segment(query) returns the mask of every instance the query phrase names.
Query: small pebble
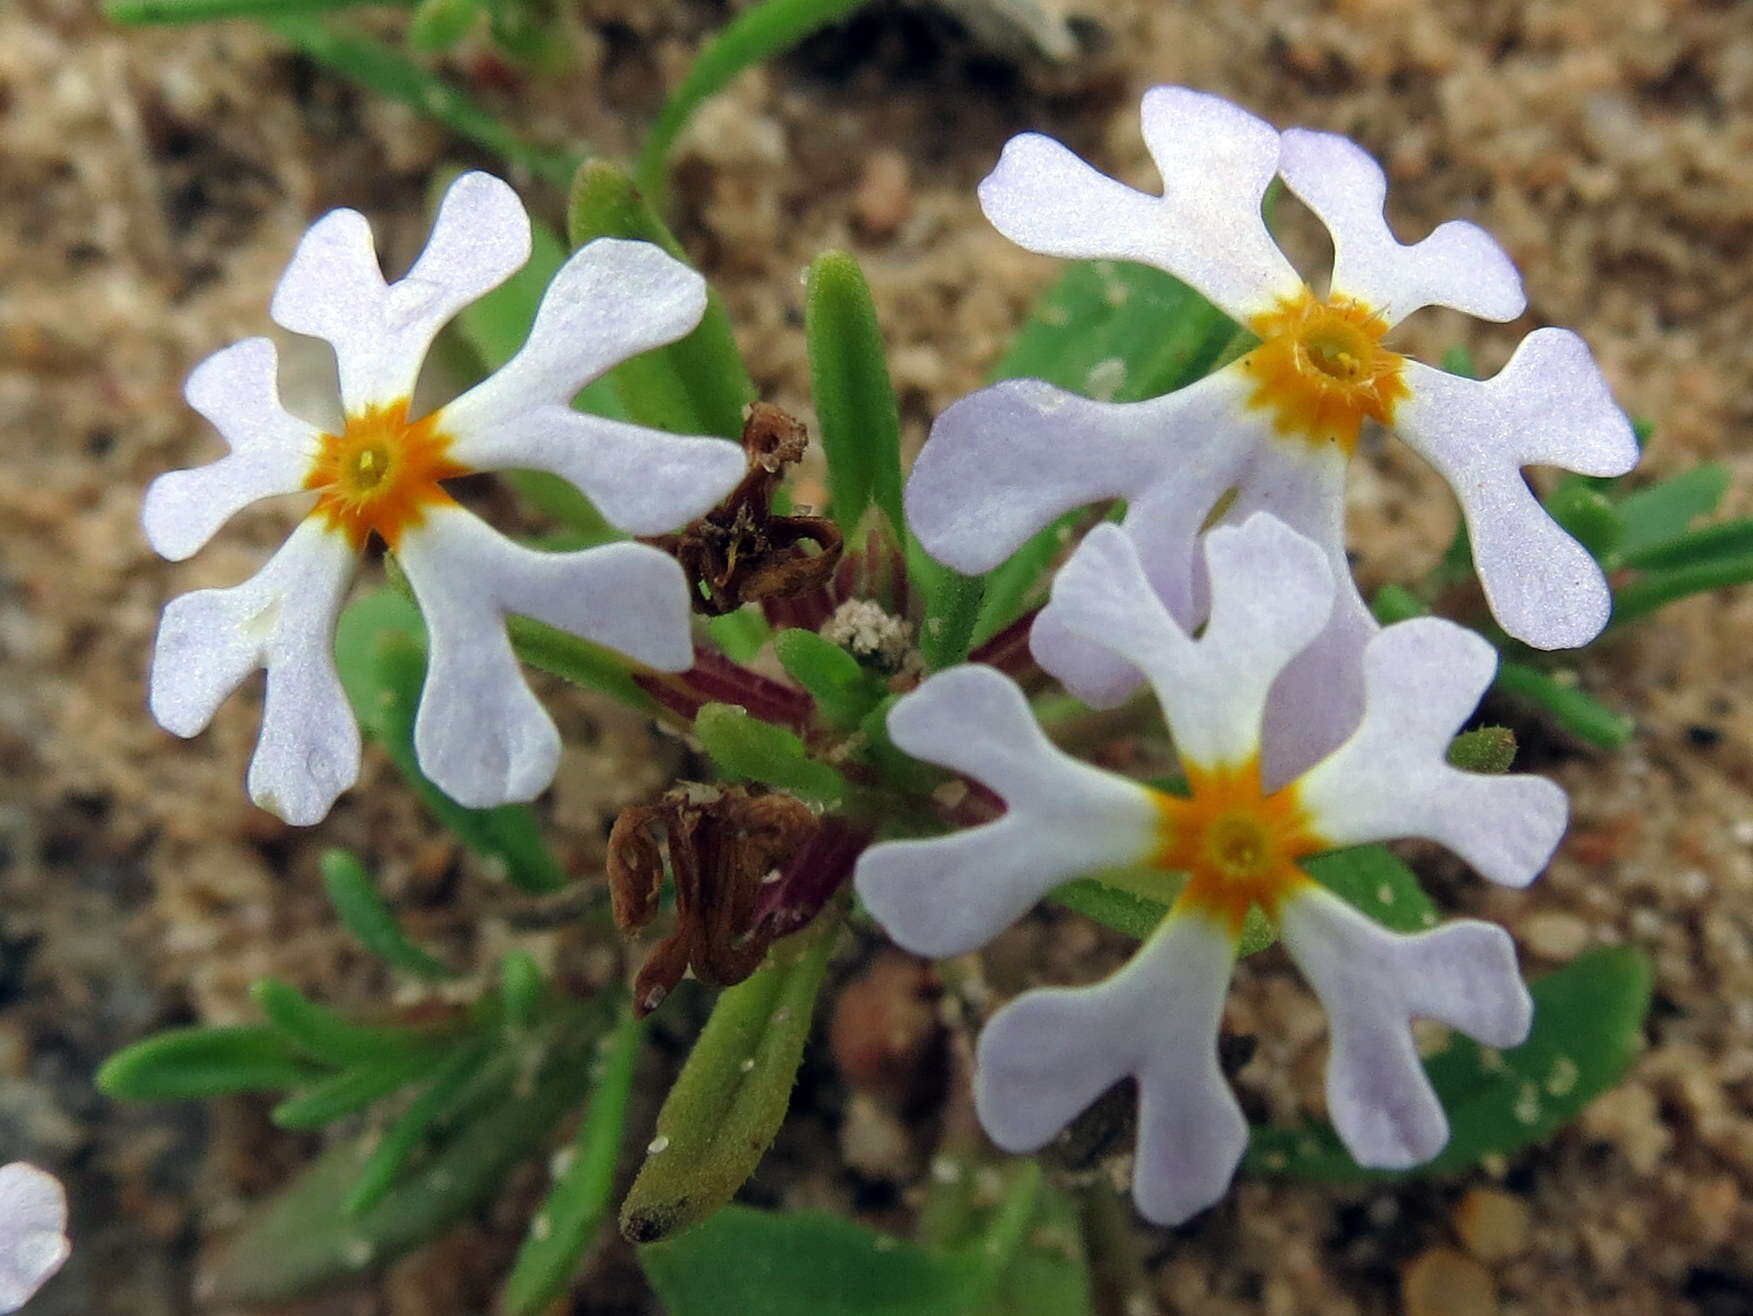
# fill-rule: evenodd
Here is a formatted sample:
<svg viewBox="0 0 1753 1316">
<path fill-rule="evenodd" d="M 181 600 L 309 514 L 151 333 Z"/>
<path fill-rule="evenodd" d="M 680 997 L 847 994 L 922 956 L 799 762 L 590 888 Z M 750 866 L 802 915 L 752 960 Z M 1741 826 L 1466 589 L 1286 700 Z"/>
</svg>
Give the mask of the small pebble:
<svg viewBox="0 0 1753 1316">
<path fill-rule="evenodd" d="M 1452 1220 L 1457 1236 L 1467 1251 L 1480 1260 L 1488 1263 L 1502 1261 L 1519 1255 L 1529 1246 L 1530 1212 L 1524 1202 L 1514 1195 L 1493 1188 L 1474 1188 L 1464 1195 L 1454 1209 Z"/>
<path fill-rule="evenodd" d="M 1544 958 L 1560 961 L 1569 961 L 1581 953 L 1590 943 L 1590 931 L 1587 923 L 1575 915 L 1560 911 L 1548 911 L 1533 914 L 1522 921 L 1519 929 L 1522 939 L 1531 950 Z"/>
<path fill-rule="evenodd" d="M 871 238 L 884 238 L 893 234 L 912 213 L 913 205 L 909 164 L 905 156 L 893 149 L 885 148 L 871 153 L 865 160 L 852 202 L 853 215 L 862 231 Z"/>
<path fill-rule="evenodd" d="M 1479 1262 L 1454 1248 L 1438 1247 L 1423 1252 L 1406 1267 L 1402 1277 L 1403 1310 L 1406 1316 L 1496 1316 L 1499 1310 L 1498 1296 L 1492 1276 Z"/>
</svg>

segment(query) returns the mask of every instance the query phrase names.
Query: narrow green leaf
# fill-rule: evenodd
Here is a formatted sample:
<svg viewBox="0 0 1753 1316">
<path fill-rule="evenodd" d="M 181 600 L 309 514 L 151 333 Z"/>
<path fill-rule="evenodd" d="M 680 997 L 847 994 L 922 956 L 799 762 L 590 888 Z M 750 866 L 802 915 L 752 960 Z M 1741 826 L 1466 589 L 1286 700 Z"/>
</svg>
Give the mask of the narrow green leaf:
<svg viewBox="0 0 1753 1316">
<path fill-rule="evenodd" d="M 943 771 L 905 753 L 895 746 L 887 729 L 887 716 L 901 695 L 889 694 L 865 715 L 859 725 L 866 742 L 866 757 L 878 770 L 889 785 L 898 791 L 909 794 L 927 794 L 948 779 Z"/>
<path fill-rule="evenodd" d="M 567 876 L 545 847 L 532 814 L 521 804 L 483 810 L 468 809 L 446 796 L 421 772 L 413 743 L 413 731 L 425 669 L 423 632 L 418 611 L 412 601 L 393 590 L 382 590 L 354 601 L 343 612 L 337 628 L 336 657 L 342 680 L 362 728 L 379 741 L 427 809 L 474 851 L 503 868 L 509 880 L 521 889 L 537 892 L 557 891 L 567 883 Z M 520 628 L 514 618 L 511 627 L 515 647 L 523 654 Z"/>
<path fill-rule="evenodd" d="M 290 15 L 277 5 L 275 16 L 258 15 L 271 30 L 316 62 L 386 98 L 403 103 L 465 139 L 559 187 L 567 186 L 579 161 L 572 153 L 539 147 L 516 135 L 452 84 L 423 69 L 400 52 L 372 38 L 328 27 L 320 19 Z"/>
<path fill-rule="evenodd" d="M 1730 472 L 1726 465 L 1712 463 L 1698 466 L 1626 496 L 1617 503 L 1622 532 L 1618 547 L 1619 559 L 1627 562 L 1644 548 L 1671 540 L 1684 534 L 1694 521 L 1713 512 L 1730 484 Z"/>
<path fill-rule="evenodd" d="M 1320 884 L 1327 887 L 1377 922 L 1397 932 L 1421 932 L 1436 924 L 1439 915 L 1410 868 L 1382 845 L 1366 845 L 1327 853 L 1301 862 L 1301 867 Z"/>
<path fill-rule="evenodd" d="M 850 539 L 858 529 L 866 507 L 874 503 L 897 529 L 903 526 L 899 412 L 886 364 L 885 347 L 870 290 L 854 258 L 842 251 L 828 251 L 817 257 L 810 267 L 805 290 L 805 330 L 813 394 L 820 425 L 820 438 L 827 461 L 831 513 Z"/>
<path fill-rule="evenodd" d="M 780 631 L 774 638 L 775 653 L 788 674 L 813 697 L 823 718 L 838 729 L 854 728 L 888 694 L 886 683 L 864 668 L 848 651 L 810 631 L 793 628 Z"/>
<path fill-rule="evenodd" d="M 661 207 L 666 184 L 668 155 L 678 136 L 700 106 L 748 68 L 787 50 L 815 31 L 852 14 L 868 0 L 767 0 L 739 14 L 706 44 L 653 123 L 640 150 L 634 172 L 640 187 Z"/>
<path fill-rule="evenodd" d="M 995 1290 L 979 1309 L 987 1316 L 1088 1316 L 1094 1305 L 1082 1223 L 1075 1205 L 1066 1195 L 1043 1183 L 1037 1196 L 1035 1218 L 1000 1272 Z"/>
<path fill-rule="evenodd" d="M 656 712 L 656 702 L 634 681 L 627 663 L 609 650 L 529 618 L 513 616 L 507 622 L 511 642 L 520 660 L 587 689 L 609 696 L 641 712 Z"/>
<path fill-rule="evenodd" d="M 277 1104 L 270 1114 L 275 1125 L 285 1129 L 316 1129 L 357 1111 L 426 1076 L 434 1075 L 443 1062 L 443 1053 L 429 1048 L 423 1050 L 392 1052 L 338 1073 Z"/>
<path fill-rule="evenodd" d="M 540 1019 L 547 988 L 540 966 L 529 952 L 520 949 L 506 952 L 499 966 L 501 996 L 506 1024 L 515 1029 L 529 1029 Z"/>
<path fill-rule="evenodd" d="M 1574 685 L 1563 684 L 1547 672 L 1523 663 L 1506 660 L 1501 662 L 1495 681 L 1495 688 L 1507 695 L 1531 705 L 1549 716 L 1561 727 L 1581 740 L 1605 749 L 1616 749 L 1628 742 L 1636 728 L 1630 717 L 1617 712 Z"/>
<path fill-rule="evenodd" d="M 485 1042 L 458 1047 L 433 1074 L 428 1085 L 382 1135 L 343 1202 L 343 1209 L 348 1216 L 358 1217 L 376 1205 L 393 1186 L 445 1110 L 456 1101 L 460 1093 L 488 1057 L 489 1047 Z"/>
<path fill-rule="evenodd" d="M 1385 626 L 1425 615 L 1429 612 L 1425 604 L 1412 591 L 1401 585 L 1391 583 L 1379 589 L 1371 604 L 1371 611 L 1378 622 Z"/>
<path fill-rule="evenodd" d="M 980 618 L 987 578 L 964 576 L 935 563 L 936 571 L 923 582 L 927 593 L 926 613 L 921 629 L 920 649 L 928 671 L 937 671 L 965 660 Z"/>
<path fill-rule="evenodd" d="M 622 1234 L 633 1242 L 657 1242 L 691 1229 L 725 1205 L 751 1176 L 783 1121 L 829 957 L 841 925 L 842 907 L 835 903 L 801 931 L 775 944 L 766 963 L 749 979 L 720 993 L 712 1014 L 660 1110 L 646 1160 L 621 1209 Z"/>
<path fill-rule="evenodd" d="M 98 1071 L 95 1082 L 99 1090 L 113 1099 L 143 1102 L 202 1100 L 236 1093 L 292 1089 L 314 1080 L 326 1072 L 296 1052 L 282 1032 L 267 1026 L 195 1027 L 166 1030 L 128 1046 L 109 1058 Z"/>
<path fill-rule="evenodd" d="M 481 11 L 479 0 L 420 0 L 408 30 L 408 42 L 412 49 L 425 53 L 440 53 L 450 50 L 467 34 Z"/>
<path fill-rule="evenodd" d="M 1141 942 L 1150 939 L 1168 912 L 1167 905 L 1143 895 L 1092 877 L 1084 877 L 1062 884 L 1049 893 L 1050 900 Z"/>
<path fill-rule="evenodd" d="M 641 1023 L 627 1012 L 605 1043 L 588 1101 L 565 1169 L 559 1174 L 535 1217 L 502 1290 L 498 1305 L 502 1316 L 537 1316 L 564 1292 L 584 1253 L 610 1214 L 615 1173 L 621 1150 L 642 1033 Z"/>
<path fill-rule="evenodd" d="M 735 342 L 728 316 L 714 293 L 698 328 L 678 342 L 644 353 L 620 365 L 609 376 L 629 420 L 673 432 L 740 438 L 746 406 L 756 394 Z M 624 168 L 611 162 L 595 158 L 581 165 L 571 185 L 567 230 L 575 248 L 603 235 L 652 242 L 679 260 L 684 259 L 681 247 L 642 197 Z"/>
<path fill-rule="evenodd" d="M 1483 1048 L 1458 1035 L 1425 1066 L 1449 1117 L 1452 1135 L 1445 1149 L 1428 1164 L 1398 1173 L 1358 1167 L 1325 1123 L 1296 1128 L 1255 1128 L 1244 1165 L 1252 1171 L 1337 1182 L 1380 1181 L 1445 1174 L 1470 1168 L 1488 1156 L 1507 1156 L 1546 1139 L 1620 1079 L 1641 1046 L 1643 1022 L 1649 1006 L 1651 975 L 1646 957 L 1632 948 L 1598 948 L 1531 986 L 1536 1009 L 1530 1038 L 1520 1046 L 1500 1053 Z"/>
<path fill-rule="evenodd" d="M 734 780 L 751 779 L 817 801 L 832 803 L 845 798 L 845 778 L 831 765 L 811 758 L 804 743 L 789 730 L 750 716 L 742 707 L 720 703 L 708 703 L 698 711 L 694 724 L 695 734 L 722 774 Z"/>
<path fill-rule="evenodd" d="M 438 981 L 456 977 L 458 972 L 414 944 L 403 932 L 390 908 L 382 901 L 359 859 L 347 851 L 331 848 L 320 857 L 324 885 L 340 919 L 368 951 L 389 964 L 422 979 Z"/>
<path fill-rule="evenodd" d="M 761 608 L 755 604 L 747 604 L 733 612 L 707 619 L 707 629 L 722 653 L 734 662 L 745 663 L 754 658 L 766 644 L 771 632 Z"/>
<path fill-rule="evenodd" d="M 1625 625 L 1690 596 L 1747 583 L 1753 580 L 1753 552 L 1743 556 L 1718 559 L 1659 573 L 1651 573 L 1614 592 L 1612 626 Z"/>
<path fill-rule="evenodd" d="M 266 1017 L 294 1046 L 319 1062 L 341 1066 L 430 1048 L 437 1036 L 433 1031 L 354 1025 L 335 1012 L 312 1001 L 288 983 L 270 977 L 254 981 L 249 992 Z"/>
<path fill-rule="evenodd" d="M 559 1118 L 574 1106 L 596 1052 L 597 1040 L 612 1022 L 606 1003 L 584 1002 L 527 1053 L 501 1051 L 480 1077 L 490 1081 L 467 1122 L 449 1129 L 419 1172 L 405 1177 L 375 1205 L 355 1218 L 336 1208 L 355 1183 L 368 1154 L 367 1143 L 339 1143 L 235 1232 L 213 1270 L 211 1301 L 218 1306 L 276 1302 L 384 1265 L 430 1239 L 477 1208 L 492 1194 L 512 1167 L 545 1144 Z"/>
<path fill-rule="evenodd" d="M 1753 555 L 1753 518 L 1737 518 L 1716 523 L 1671 538 L 1647 542 L 1629 551 L 1622 548 L 1616 559 L 1620 566 L 1651 571 L 1676 570 Z"/>
<path fill-rule="evenodd" d="M 1599 560 L 1610 561 L 1623 535 L 1623 527 L 1617 504 L 1602 491 L 1579 481 L 1562 483 L 1545 502 L 1546 509 L 1553 519 Z"/>
</svg>

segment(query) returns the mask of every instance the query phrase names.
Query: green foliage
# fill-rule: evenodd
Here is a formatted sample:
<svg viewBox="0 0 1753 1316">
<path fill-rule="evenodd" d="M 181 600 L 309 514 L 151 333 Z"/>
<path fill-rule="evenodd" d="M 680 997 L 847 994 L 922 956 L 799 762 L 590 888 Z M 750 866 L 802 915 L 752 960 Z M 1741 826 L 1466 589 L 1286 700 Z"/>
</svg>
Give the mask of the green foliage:
<svg viewBox="0 0 1753 1316">
<path fill-rule="evenodd" d="M 621 1148 L 642 1033 L 641 1023 L 626 1011 L 604 1043 L 589 1101 L 564 1165 L 535 1216 L 499 1298 L 501 1316 L 536 1316 L 563 1293 L 584 1252 L 608 1218 L 616 1168 Z"/>
<path fill-rule="evenodd" d="M 457 1047 L 431 1074 L 426 1087 L 383 1133 L 342 1203 L 347 1215 L 357 1217 L 370 1210 L 389 1192 L 444 1112 L 455 1104 L 467 1085 L 491 1054 L 490 1044 L 484 1042 Z"/>
<path fill-rule="evenodd" d="M 820 426 L 820 440 L 827 462 L 832 514 L 850 541 L 858 530 L 866 508 L 875 503 L 895 530 L 903 526 L 899 413 L 886 362 L 883 340 L 869 288 L 855 260 L 845 252 L 829 251 L 817 257 L 810 267 L 805 291 L 805 333 L 814 399 Z"/>
<path fill-rule="evenodd" d="M 500 963 L 500 999 L 502 1003 L 504 1022 L 513 1029 L 529 1029 L 541 1017 L 546 991 L 542 972 L 533 957 L 526 950 L 512 950 L 503 956 Z"/>
<path fill-rule="evenodd" d="M 1254 1129 L 1245 1165 L 1253 1171 L 1338 1182 L 1393 1180 L 1459 1172 L 1490 1156 L 1509 1156 L 1550 1136 L 1620 1078 L 1639 1049 L 1650 996 L 1650 967 L 1642 954 L 1626 947 L 1595 950 L 1532 985 L 1535 1013 L 1531 1036 L 1520 1046 L 1499 1054 L 1456 1035 L 1425 1066 L 1451 1122 L 1451 1139 L 1442 1152 L 1427 1165 L 1403 1172 L 1367 1170 L 1355 1164 L 1328 1125 Z"/>
<path fill-rule="evenodd" d="M 322 855 L 321 866 L 324 885 L 339 918 L 367 950 L 390 965 L 419 978 L 434 982 L 456 977 L 456 971 L 414 944 L 403 932 L 390 909 L 383 902 L 358 859 L 346 850 L 330 849 Z"/>
<path fill-rule="evenodd" d="M 384 0 L 105 0 L 103 8 L 106 17 L 116 23 L 139 25 L 171 25 L 242 18 L 305 17 L 380 3 Z"/>
<path fill-rule="evenodd" d="M 1694 521 L 1715 511 L 1730 483 L 1729 469 L 1721 464 L 1705 464 L 1627 495 L 1617 503 L 1621 534 L 1616 548 L 1619 562 L 1637 566 L 1636 555 L 1644 548 L 1669 541 L 1685 533 Z"/>
<path fill-rule="evenodd" d="M 531 892 L 555 891 L 566 884 L 567 876 L 544 846 L 535 820 L 526 806 L 509 805 L 491 809 L 468 809 L 447 797 L 421 772 L 413 746 L 413 730 L 425 668 L 423 629 L 416 606 L 395 591 L 385 590 L 357 599 L 344 610 L 337 627 L 336 656 L 341 678 L 362 729 L 382 746 L 429 810 L 472 850 L 501 866 L 512 884 Z"/>
<path fill-rule="evenodd" d="M 702 104 L 747 69 L 792 47 L 815 31 L 858 10 L 867 0 L 766 0 L 736 16 L 708 42 L 659 113 L 640 150 L 634 172 L 639 187 L 662 206 L 669 153 L 684 127 Z"/>
<path fill-rule="evenodd" d="M 327 1064 L 344 1066 L 415 1053 L 444 1040 L 443 1035 L 427 1030 L 363 1026 L 349 1022 L 335 1012 L 308 999 L 293 986 L 278 979 L 264 978 L 253 983 L 249 992 L 270 1025 L 282 1032 L 293 1046 L 313 1060 Z"/>
<path fill-rule="evenodd" d="M 408 42 L 414 50 L 426 53 L 439 53 L 451 49 L 467 34 L 481 12 L 480 0 L 419 0 L 408 30 Z"/>
<path fill-rule="evenodd" d="M 522 661 L 567 680 L 585 689 L 609 696 L 641 712 L 655 713 L 656 703 L 634 680 L 626 661 L 607 649 L 527 617 L 509 617 L 506 623 L 514 650 Z"/>
<path fill-rule="evenodd" d="M 793 628 L 780 631 L 774 638 L 775 653 L 788 674 L 813 697 L 823 718 L 839 730 L 854 728 L 888 694 L 884 681 L 864 668 L 849 652 L 811 631 Z"/>
<path fill-rule="evenodd" d="M 801 931 L 775 944 L 765 965 L 747 980 L 723 991 L 660 1111 L 648 1155 L 621 1208 L 622 1235 L 635 1242 L 657 1242 L 690 1230 L 725 1205 L 750 1176 L 783 1122 L 830 953 L 841 924 L 842 907 L 835 902 Z"/>
<path fill-rule="evenodd" d="M 1562 728 L 1582 741 L 1604 749 L 1618 749 L 1628 742 L 1635 730 L 1635 725 L 1630 718 L 1617 712 L 1573 684 L 1567 684 L 1546 671 L 1526 663 L 1506 660 L 1500 663 L 1494 687 L 1510 697 L 1539 708 Z"/>
<path fill-rule="evenodd" d="M 834 767 L 811 757 L 805 744 L 792 731 L 750 716 L 742 707 L 721 703 L 706 703 L 696 715 L 693 731 L 721 774 L 732 780 L 753 780 L 823 803 L 839 802 L 846 793 L 846 781 Z"/>
<path fill-rule="evenodd" d="M 1300 866 L 1315 880 L 1387 928 L 1399 932 L 1419 932 L 1436 924 L 1439 914 L 1410 868 L 1382 845 L 1365 845 L 1332 852 L 1302 861 Z"/>
<path fill-rule="evenodd" d="M 698 327 L 679 341 L 640 355 L 618 366 L 608 375 L 626 417 L 638 423 L 679 433 L 713 435 L 734 439 L 742 433 L 744 407 L 756 396 L 723 307 L 713 294 Z M 680 247 L 620 165 L 595 158 L 581 165 L 572 181 L 567 223 L 569 236 L 575 248 L 603 235 L 652 242 L 679 260 L 684 258 Z"/>
<path fill-rule="evenodd" d="M 114 1099 L 141 1102 L 200 1100 L 246 1092 L 279 1091 L 317 1079 L 324 1071 L 296 1049 L 280 1030 L 267 1026 L 230 1026 L 226 1027 L 191 1027 L 167 1030 L 129 1046 L 108 1059 L 98 1071 L 94 1083 L 103 1094 Z"/>
</svg>

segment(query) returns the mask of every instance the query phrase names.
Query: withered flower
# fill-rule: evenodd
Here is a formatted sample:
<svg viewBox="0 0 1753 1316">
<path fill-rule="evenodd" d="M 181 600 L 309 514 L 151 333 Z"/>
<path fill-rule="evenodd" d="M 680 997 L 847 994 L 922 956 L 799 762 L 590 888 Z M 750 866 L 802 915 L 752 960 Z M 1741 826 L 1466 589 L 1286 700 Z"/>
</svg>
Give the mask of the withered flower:
<svg viewBox="0 0 1753 1316">
<path fill-rule="evenodd" d="M 744 477 L 723 501 L 679 532 L 646 540 L 676 558 L 687 576 L 694 610 L 709 615 L 724 615 L 749 602 L 789 596 L 820 588 L 832 575 L 843 551 L 841 530 L 827 517 L 774 514 L 771 503 L 784 477 L 785 468 L 801 460 L 809 442 L 803 425 L 778 407 L 759 402 L 752 405 L 741 438 L 748 466 Z"/>
<path fill-rule="evenodd" d="M 722 988 L 746 979 L 761 963 L 772 940 L 785 929 L 762 917 L 764 885 L 818 830 L 821 822 L 805 804 L 789 795 L 738 785 L 676 787 L 652 804 L 628 806 L 618 817 L 610 834 L 606 866 L 616 923 L 625 934 L 643 928 L 655 914 L 667 856 L 675 887 L 675 929 L 652 950 L 634 982 L 634 1010 L 641 1018 L 658 1006 L 690 967 L 702 982 Z"/>
</svg>

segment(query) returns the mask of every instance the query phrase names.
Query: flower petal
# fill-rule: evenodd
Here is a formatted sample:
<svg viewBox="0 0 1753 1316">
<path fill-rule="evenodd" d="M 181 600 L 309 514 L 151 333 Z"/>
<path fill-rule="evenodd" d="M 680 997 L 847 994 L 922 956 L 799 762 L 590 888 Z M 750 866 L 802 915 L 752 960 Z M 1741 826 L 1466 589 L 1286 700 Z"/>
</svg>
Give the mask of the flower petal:
<svg viewBox="0 0 1753 1316">
<path fill-rule="evenodd" d="M 441 425 L 461 441 L 490 437 L 489 430 L 540 405 L 567 406 L 580 388 L 627 359 L 686 336 L 699 323 L 708 302 L 703 277 L 651 243 L 599 237 L 574 253 L 558 272 L 544 296 L 525 344 L 503 367 L 443 409 Z"/>
<path fill-rule="evenodd" d="M 313 517 L 303 521 L 273 558 L 250 580 L 230 588 L 198 591 L 175 598 L 163 610 L 150 677 L 150 708 L 159 723 L 177 735 L 191 737 L 204 729 L 226 697 L 257 667 L 268 668 L 267 688 L 258 743 L 249 771 L 249 791 L 257 804 L 296 825 L 310 825 L 324 818 L 335 798 L 358 778 L 360 738 L 332 656 L 334 627 L 354 571 L 356 555 L 347 542 Z"/>
<path fill-rule="evenodd" d="M 1339 846 L 1420 836 L 1447 846 L 1490 880 L 1513 886 L 1527 885 L 1548 861 L 1564 831 L 1568 810 L 1564 790 L 1545 778 L 1528 775 L 1489 776 L 1456 770 L 1445 761 L 1449 741 L 1472 713 L 1496 669 L 1497 653 L 1484 638 L 1442 619 L 1420 618 L 1389 627 L 1371 640 L 1363 654 L 1366 711 L 1356 732 L 1342 747 L 1299 779 L 1298 792 L 1317 832 Z"/>
<path fill-rule="evenodd" d="M 1140 861 L 1155 845 L 1156 811 L 1146 788 L 1074 760 L 1047 740 L 1016 683 L 991 668 L 969 664 L 934 675 L 891 709 L 887 725 L 895 744 L 909 754 L 966 774 L 1005 798 L 1007 813 L 995 822 L 939 838 L 885 842 L 862 854 L 854 876 L 860 897 L 899 945 L 920 954 L 939 958 L 964 953 L 988 941 L 1058 883 L 1093 869 Z"/>
<path fill-rule="evenodd" d="M 397 552 L 426 620 L 430 661 L 415 725 L 415 749 L 423 770 L 451 799 L 472 808 L 532 799 L 551 783 L 560 752 L 559 734 L 524 679 L 504 628 L 507 614 L 527 616 L 605 646 L 661 670 L 683 670 L 692 664 L 686 581 L 675 560 L 647 545 L 621 543 L 570 553 L 541 552 L 516 545 L 459 507 L 431 509 L 424 524 L 404 535 Z"/>
<path fill-rule="evenodd" d="M 1137 664 L 1153 684 L 1183 761 L 1208 768 L 1244 763 L 1258 754 L 1263 714 L 1269 688 L 1289 661 L 1321 632 L 1331 607 L 1334 581 L 1321 549 L 1269 516 L 1256 516 L 1240 527 L 1220 527 L 1204 537 L 1213 604 L 1202 636 L 1196 641 L 1175 622 L 1150 588 L 1130 539 L 1115 526 L 1098 526 L 1054 581 L 1052 597 L 1068 627 Z"/>
<path fill-rule="evenodd" d="M 269 312 L 286 329 L 324 339 L 335 348 L 343 403 L 348 415 L 410 397 L 431 340 L 456 312 L 499 285 L 527 261 L 531 247 L 529 220 L 515 192 L 499 179 L 478 170 L 458 177 L 442 199 L 427 246 L 404 279 L 385 285 L 368 221 L 356 211 L 341 209 L 325 215 L 305 234 L 277 288 Z"/>
<path fill-rule="evenodd" d="M 1463 221 L 1445 222 L 1420 242 L 1403 246 L 1394 236 L 1385 219 L 1386 179 L 1377 162 L 1356 143 L 1335 134 L 1292 128 L 1283 134 L 1279 169 L 1288 187 L 1322 220 L 1332 235 L 1336 253 L 1330 292 L 1360 300 L 1393 325 L 1420 308 L 1438 304 L 1489 320 L 1508 321 L 1522 314 L 1527 303 L 1518 271 L 1498 243 L 1481 228 Z"/>
<path fill-rule="evenodd" d="M 193 370 L 184 388 L 189 404 L 215 426 L 231 448 L 230 455 L 204 466 L 162 474 L 147 488 L 141 520 L 148 540 L 161 556 L 177 562 L 194 555 L 235 512 L 262 498 L 301 490 L 319 439 L 318 430 L 284 411 L 277 390 L 277 354 L 271 341 L 260 337 L 243 340 L 207 357 Z"/>
<path fill-rule="evenodd" d="M 1540 649 L 1585 645 L 1601 632 L 1612 606 L 1608 587 L 1593 557 L 1549 517 L 1528 488 L 1520 470 L 1529 464 L 1550 464 L 1587 475 L 1620 475 L 1634 466 L 1639 452 L 1631 426 L 1615 403 L 1584 341 L 1569 331 L 1545 327 L 1527 336 L 1500 374 L 1484 382 L 1468 380 L 1412 362 L 1405 364 L 1411 395 L 1398 405 L 1394 429 L 1444 476 L 1458 497 L 1469 529 L 1476 567 L 1494 615 L 1508 633 Z"/>
<path fill-rule="evenodd" d="M 542 404 L 454 442 L 449 455 L 462 465 L 481 471 L 514 468 L 548 471 L 582 489 L 609 522 L 633 535 L 656 535 L 676 528 L 706 513 L 737 485 L 748 467 L 740 445 L 718 438 L 681 436 L 629 423 L 581 413 L 559 404 Z"/>
<path fill-rule="evenodd" d="M 61 1268 L 72 1248 L 66 1235 L 68 1212 L 65 1190 L 55 1177 L 29 1163 L 19 1161 L 0 1166 L 0 1313 L 15 1313 Z"/>
<path fill-rule="evenodd" d="M 996 168 L 979 186 L 980 203 L 991 222 L 1011 240 L 1030 250 L 1061 257 L 1123 259 L 1155 266 L 1185 281 L 1240 322 L 1271 308 L 1278 297 L 1293 295 L 1303 284 L 1270 236 L 1261 212 L 1263 196 L 1278 168 L 1279 135 L 1270 125 L 1222 98 L 1178 87 L 1156 87 L 1146 93 L 1141 109 L 1143 135 L 1165 183 L 1162 198 L 1142 193 L 1094 170 L 1058 142 L 1037 134 L 1024 134 L 1009 141 Z"/>
<path fill-rule="evenodd" d="M 1281 439 L 1258 447 L 1226 520 L 1238 525 L 1259 512 L 1274 516 L 1324 550 L 1335 584 L 1333 610 L 1321 634 L 1294 657 L 1275 681 L 1268 696 L 1262 741 L 1262 782 L 1268 791 L 1292 780 L 1340 744 L 1357 725 L 1363 710 L 1361 655 L 1366 642 L 1380 629 L 1359 593 L 1345 549 L 1345 454 L 1336 446 Z"/>
<path fill-rule="evenodd" d="M 1335 1129 L 1359 1163 L 1372 1168 L 1404 1169 L 1430 1159 L 1448 1142 L 1448 1119 L 1421 1066 L 1409 1027 L 1412 1018 L 1437 1019 L 1490 1046 L 1509 1047 L 1524 1041 L 1532 1021 L 1532 1001 L 1518 973 L 1513 943 L 1504 929 L 1468 919 L 1409 937 L 1384 930 L 1334 894 L 1312 885 L 1281 907 L 1280 932 L 1286 948 L 1323 1002 L 1331 1021 L 1326 1100 Z"/>
<path fill-rule="evenodd" d="M 1225 931 L 1198 914 L 1172 915 L 1123 969 L 1106 980 L 1088 988 L 1031 990 L 999 1011 L 987 1025 L 978 1044 L 974 1087 L 978 1117 L 996 1144 L 1014 1153 L 1041 1147 L 1114 1083 L 1136 1076 L 1139 1090 L 1138 1142 L 1132 1189 L 1141 1214 L 1156 1223 L 1175 1226 L 1217 1201 L 1226 1190 L 1247 1142 L 1247 1124 L 1218 1064 L 1216 1041 L 1235 950 Z"/>
</svg>

